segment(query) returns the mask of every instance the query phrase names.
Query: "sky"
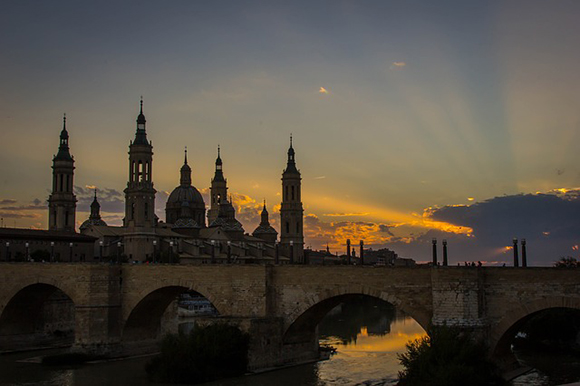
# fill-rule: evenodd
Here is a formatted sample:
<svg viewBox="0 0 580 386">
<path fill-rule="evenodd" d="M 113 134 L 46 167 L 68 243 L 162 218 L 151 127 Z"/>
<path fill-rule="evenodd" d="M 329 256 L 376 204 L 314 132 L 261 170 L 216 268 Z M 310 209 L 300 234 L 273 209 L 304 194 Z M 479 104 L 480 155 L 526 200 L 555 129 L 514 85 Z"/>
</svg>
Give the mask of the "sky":
<svg viewBox="0 0 580 386">
<path fill-rule="evenodd" d="M 163 221 L 166 197 L 177 185 L 186 145 L 194 184 L 206 197 L 219 144 L 238 219 L 250 234 L 257 225 L 261 206 L 265 198 L 274 227 L 278 224 L 282 172 L 291 133 L 302 178 L 306 246 L 342 252 L 347 238 L 376 249 L 386 247 L 421 262 L 430 260 L 432 237 L 449 241 L 449 262 L 482 261 L 486 264 L 512 264 L 511 238 L 526 238 L 530 265 L 549 265 L 562 256 L 580 257 L 580 168 L 576 149 L 580 136 L 580 23 L 580 1 L 339 1 L 150 1 L 50 2 L 22 0 L 4 3 L 0 21 L 0 215 L 3 226 L 46 228 L 52 157 L 56 152 L 64 112 L 74 160 L 78 226 L 87 218 L 93 187 L 98 187 L 103 217 L 111 225 L 120 225 L 123 215 L 123 193 L 128 177 L 128 144 L 134 136 L 139 100 L 143 95 L 148 137 L 154 145 L 153 179 L 157 190 L 156 213 Z"/>
</svg>

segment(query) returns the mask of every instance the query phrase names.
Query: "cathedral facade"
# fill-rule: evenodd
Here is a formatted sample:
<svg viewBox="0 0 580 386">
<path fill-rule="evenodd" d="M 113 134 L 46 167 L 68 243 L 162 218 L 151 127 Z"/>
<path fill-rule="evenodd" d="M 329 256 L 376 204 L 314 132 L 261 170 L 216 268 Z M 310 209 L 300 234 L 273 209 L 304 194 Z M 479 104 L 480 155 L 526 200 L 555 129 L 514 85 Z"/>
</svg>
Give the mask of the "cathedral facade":
<svg viewBox="0 0 580 386">
<path fill-rule="evenodd" d="M 127 186 L 125 190 L 125 215 L 122 226 L 109 226 L 101 219 L 96 192 L 89 217 L 80 228 L 82 234 L 97 238 L 95 245 L 95 259 L 103 260 L 124 258 L 134 262 L 157 262 L 202 264 L 209 263 L 273 263 L 304 262 L 303 211 L 301 199 L 301 177 L 295 163 L 295 154 L 291 138 L 288 153 L 287 166 L 282 175 L 281 238 L 278 242 L 278 232 L 269 224 L 269 214 L 264 201 L 260 224 L 250 235 L 236 218 L 236 211 L 227 193 L 228 189 L 219 147 L 215 164 L 215 173 L 211 181 L 208 208 L 198 189 L 192 185 L 191 168 L 188 164 L 186 148 L 178 186 L 169 195 L 165 209 L 165 222 L 159 220 L 155 214 L 155 190 L 153 180 L 153 145 L 147 137 L 146 121 L 141 100 L 135 136 L 129 145 L 129 172 Z M 49 224 L 61 229 L 70 229 L 71 220 L 74 231 L 74 215 L 76 200 L 72 191 L 74 160 L 68 158 L 68 133 L 62 134 L 59 152 L 53 161 L 53 193 L 49 202 Z"/>
</svg>

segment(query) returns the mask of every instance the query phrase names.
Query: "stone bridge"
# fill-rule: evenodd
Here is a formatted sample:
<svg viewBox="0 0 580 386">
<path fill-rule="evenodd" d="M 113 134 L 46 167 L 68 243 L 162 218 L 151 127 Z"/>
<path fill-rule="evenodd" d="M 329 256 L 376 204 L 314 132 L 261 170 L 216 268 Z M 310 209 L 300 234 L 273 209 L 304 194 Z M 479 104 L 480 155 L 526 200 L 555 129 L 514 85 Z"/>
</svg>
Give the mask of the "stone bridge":
<svg viewBox="0 0 580 386">
<path fill-rule="evenodd" d="M 580 270 L 547 268 L 523 268 L 421 267 L 297 266 L 221 265 L 196 266 L 174 265 L 140 265 L 1 263 L 0 268 L 0 351 L 7 351 L 10 338 L 38 333 L 43 303 L 58 290 L 70 298 L 74 320 L 74 349 L 122 354 L 152 350 L 160 334 L 161 319 L 167 308 L 181 292 L 193 290 L 209 299 L 219 312 L 219 319 L 238 324 L 252 335 L 250 361 L 253 368 L 270 367 L 314 358 L 318 355 L 317 324 L 328 311 L 352 295 L 366 295 L 389 302 L 413 318 L 426 329 L 430 324 L 456 325 L 474 331 L 486 341 L 494 358 L 513 361 L 508 345 L 520 326 L 535 313 L 550 308 L 565 308 L 580 309 Z"/>
</svg>

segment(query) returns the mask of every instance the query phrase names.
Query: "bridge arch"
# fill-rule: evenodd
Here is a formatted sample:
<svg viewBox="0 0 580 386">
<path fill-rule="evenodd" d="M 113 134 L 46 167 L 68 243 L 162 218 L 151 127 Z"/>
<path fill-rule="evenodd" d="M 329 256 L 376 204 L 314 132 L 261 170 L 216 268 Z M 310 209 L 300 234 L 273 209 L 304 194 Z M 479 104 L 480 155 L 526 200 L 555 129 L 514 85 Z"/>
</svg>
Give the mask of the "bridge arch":
<svg viewBox="0 0 580 386">
<path fill-rule="evenodd" d="M 530 302 L 508 311 L 492 328 L 490 332 L 490 352 L 495 361 L 503 363 L 513 364 L 517 362 L 516 358 L 511 351 L 511 343 L 515 335 L 523 326 L 529 320 L 540 312 L 547 310 L 560 308 L 580 310 L 580 298 L 570 297 L 549 297 Z"/>
<path fill-rule="evenodd" d="M 78 299 L 74 299 L 74 293 L 70 289 L 64 290 L 56 283 L 47 283 L 42 281 L 28 283 L 12 288 L 6 292 L 1 301 L 0 316 L 0 335 L 2 339 L 2 345 L 6 348 L 22 348 L 28 345 L 40 345 L 51 344 L 57 341 L 61 345 L 65 340 L 72 345 L 75 329 L 75 305 Z"/>
<path fill-rule="evenodd" d="M 222 311 L 217 307 L 211 295 L 208 295 L 206 291 L 195 289 L 190 286 L 178 285 L 168 285 L 146 291 L 142 291 L 139 295 L 131 308 L 129 313 L 125 320 L 122 337 L 124 341 L 132 341 L 156 339 L 159 334 L 161 326 L 161 319 L 170 304 L 177 299 L 180 294 L 188 292 L 194 292 L 207 299 L 221 315 Z"/>
<path fill-rule="evenodd" d="M 400 297 L 386 292 L 367 287 L 360 287 L 351 289 L 347 287 L 331 289 L 317 296 L 309 297 L 303 302 L 302 302 L 288 314 L 287 322 L 283 337 L 283 343 L 288 344 L 302 343 L 312 340 L 315 333 L 316 327 L 327 313 L 342 302 L 361 295 L 376 298 L 391 304 L 411 317 L 426 331 L 431 320 L 431 316 L 428 311 L 416 309 L 410 305 Z"/>
</svg>

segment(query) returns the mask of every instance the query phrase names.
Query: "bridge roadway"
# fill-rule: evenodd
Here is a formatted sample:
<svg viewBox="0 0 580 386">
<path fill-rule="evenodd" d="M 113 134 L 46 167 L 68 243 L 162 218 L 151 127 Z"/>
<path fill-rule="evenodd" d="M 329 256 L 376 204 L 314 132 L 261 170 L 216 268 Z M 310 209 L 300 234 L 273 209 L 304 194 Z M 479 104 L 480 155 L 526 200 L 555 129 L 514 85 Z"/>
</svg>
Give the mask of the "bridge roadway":
<svg viewBox="0 0 580 386">
<path fill-rule="evenodd" d="M 209 299 L 219 312 L 219 318 L 237 324 L 251 333 L 250 363 L 252 368 L 270 367 L 315 358 L 318 346 L 316 326 L 327 312 L 350 296 L 363 294 L 389 302 L 412 317 L 426 329 L 430 325 L 455 325 L 475 332 L 488 344 L 491 355 L 504 361 L 514 361 L 508 346 L 515 332 L 533 313 L 556 307 L 580 309 L 580 270 L 548 268 L 402 267 L 316 266 L 211 265 L 203 266 L 173 265 L 115 265 L 75 263 L 0 263 L 0 351 L 5 349 L 2 338 L 37 333 L 44 301 L 59 288 L 74 302 L 75 349 L 116 354 L 151 350 L 159 337 L 162 317 L 168 306 L 184 291 L 194 290 Z"/>
</svg>

